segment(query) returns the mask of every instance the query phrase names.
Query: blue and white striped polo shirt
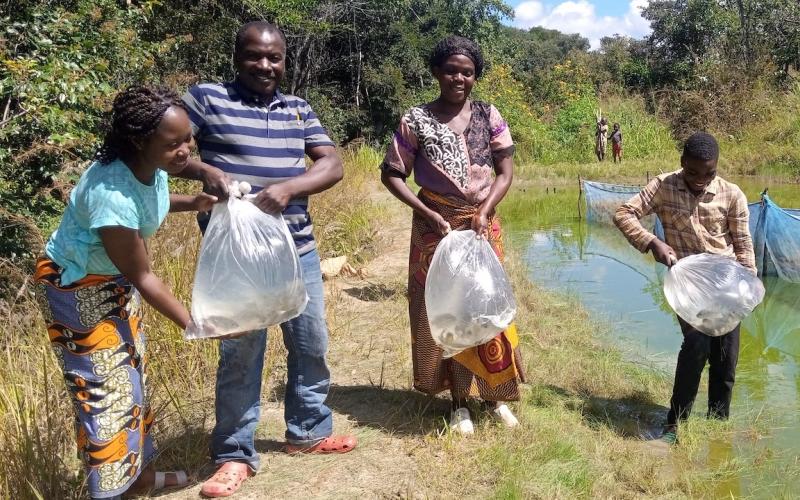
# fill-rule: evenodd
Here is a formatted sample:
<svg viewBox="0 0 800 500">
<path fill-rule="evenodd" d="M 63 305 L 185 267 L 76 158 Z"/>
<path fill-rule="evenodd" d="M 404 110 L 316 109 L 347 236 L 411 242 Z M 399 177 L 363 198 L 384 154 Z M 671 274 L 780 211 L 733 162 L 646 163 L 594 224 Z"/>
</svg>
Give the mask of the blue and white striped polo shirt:
<svg viewBox="0 0 800 500">
<path fill-rule="evenodd" d="M 271 102 L 267 103 L 235 81 L 223 84 L 201 84 L 191 87 L 182 99 L 189 108 L 189 114 L 202 161 L 223 170 L 234 180 L 250 182 L 254 193 L 269 185 L 281 182 L 306 172 L 305 154 L 310 147 L 333 144 L 310 105 L 301 98 L 276 92 Z M 291 199 L 283 213 L 300 255 L 315 249 L 316 245 L 312 232 L 313 226 L 308 210 L 308 197 Z"/>
</svg>

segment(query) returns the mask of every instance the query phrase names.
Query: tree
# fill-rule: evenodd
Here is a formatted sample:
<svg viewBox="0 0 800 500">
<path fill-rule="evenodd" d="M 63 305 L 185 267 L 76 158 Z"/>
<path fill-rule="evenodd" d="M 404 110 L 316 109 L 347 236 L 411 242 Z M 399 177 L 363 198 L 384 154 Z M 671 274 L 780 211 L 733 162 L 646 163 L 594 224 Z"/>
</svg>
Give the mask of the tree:
<svg viewBox="0 0 800 500">
<path fill-rule="evenodd" d="M 154 54 L 159 51 L 159 45 L 148 43 L 139 38 L 138 33 L 148 14 L 145 8 L 121 9 L 117 3 L 109 0 L 95 1 L 79 0 L 66 8 L 58 3 L 43 5 L 26 2 L 9 11 L 13 16 L 0 20 L 0 69 L 0 198 L 3 202 L 0 212 L 0 256 L 28 259 L 40 250 L 41 239 L 31 231 L 37 227 L 46 233 L 52 230 L 72 181 L 92 156 L 98 143 L 103 113 L 117 89 L 147 79 L 154 65 Z"/>
<path fill-rule="evenodd" d="M 693 72 L 701 63 L 709 61 L 719 63 L 724 60 L 726 36 L 736 23 L 735 15 L 724 7 L 716 0 L 654 0 L 642 10 L 643 17 L 651 22 L 652 33 L 649 39 L 650 51 L 653 62 L 653 75 L 662 83 L 674 83 L 691 78 Z"/>
</svg>

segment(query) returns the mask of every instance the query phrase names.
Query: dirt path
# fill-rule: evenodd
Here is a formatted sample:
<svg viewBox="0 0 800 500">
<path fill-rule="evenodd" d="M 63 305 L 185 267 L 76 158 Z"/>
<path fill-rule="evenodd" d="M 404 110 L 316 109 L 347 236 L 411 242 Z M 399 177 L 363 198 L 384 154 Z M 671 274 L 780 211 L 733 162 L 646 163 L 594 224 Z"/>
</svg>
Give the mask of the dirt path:
<svg viewBox="0 0 800 500">
<path fill-rule="evenodd" d="M 247 481 L 235 498 L 399 498 L 440 496 L 433 493 L 434 483 L 426 479 L 432 453 L 427 444 L 441 429 L 448 407 L 447 401 L 430 398 L 411 391 L 411 366 L 405 286 L 411 211 L 403 211 L 383 224 L 378 236 L 378 255 L 364 268 L 366 277 L 336 278 L 326 283 L 328 316 L 331 339 L 328 355 L 333 385 L 327 403 L 334 410 L 335 432 L 351 432 L 358 436 L 359 446 L 354 452 L 339 456 L 288 456 L 280 451 L 284 433 L 282 395 L 283 383 L 275 384 L 267 401 L 263 402 L 261 423 L 257 432 L 257 447 L 261 453 L 262 471 Z M 200 483 L 192 487 L 160 497 L 173 499 L 198 498 Z M 271 379 L 278 381 L 283 380 L 283 373 L 276 373 Z M 200 481 L 210 472 L 209 468 L 198 475 Z"/>
</svg>

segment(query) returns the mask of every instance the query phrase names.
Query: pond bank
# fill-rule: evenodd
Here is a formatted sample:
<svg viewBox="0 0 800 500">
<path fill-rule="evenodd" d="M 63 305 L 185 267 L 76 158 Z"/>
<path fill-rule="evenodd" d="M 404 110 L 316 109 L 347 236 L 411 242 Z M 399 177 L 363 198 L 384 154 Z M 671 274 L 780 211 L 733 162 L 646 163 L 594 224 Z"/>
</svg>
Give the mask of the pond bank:
<svg viewBox="0 0 800 500">
<path fill-rule="evenodd" d="M 532 181 L 525 190 L 512 193 L 503 208 L 514 246 L 525 259 L 529 267 L 530 279 L 552 293 L 565 294 L 591 311 L 591 316 L 604 322 L 607 331 L 598 338 L 613 350 L 624 353 L 624 360 L 652 367 L 670 383 L 680 341 L 673 314 L 663 300 L 656 267 L 651 258 L 634 251 L 613 227 L 593 227 L 577 219 L 577 183 L 558 186 L 538 186 Z M 670 453 L 672 461 L 683 455 L 689 468 L 680 475 L 693 482 L 705 474 L 716 479 L 706 485 L 713 496 L 787 496 L 798 484 L 798 439 L 797 432 L 798 388 L 797 353 L 787 354 L 769 345 L 779 342 L 790 351 L 795 347 L 791 342 L 777 338 L 792 320 L 784 303 L 796 294 L 768 282 L 768 296 L 764 304 L 772 314 L 766 315 L 759 308 L 744 326 L 738 379 L 732 411 L 733 419 L 729 423 L 708 422 L 703 417 L 705 379 L 702 384 L 694 417 L 682 434 L 682 445 Z M 797 194 L 790 185 L 773 182 L 770 193 L 795 203 Z M 761 180 L 736 179 L 749 196 Z M 666 394 L 656 400 L 659 405 L 668 404 L 668 388 Z M 665 407 L 657 421 L 663 423 Z"/>
</svg>

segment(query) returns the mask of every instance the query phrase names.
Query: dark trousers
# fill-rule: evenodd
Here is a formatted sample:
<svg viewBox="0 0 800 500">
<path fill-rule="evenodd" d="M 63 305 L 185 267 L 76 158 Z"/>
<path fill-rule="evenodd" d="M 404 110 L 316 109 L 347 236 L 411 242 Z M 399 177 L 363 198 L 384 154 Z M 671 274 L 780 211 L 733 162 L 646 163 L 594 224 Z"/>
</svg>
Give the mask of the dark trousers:
<svg viewBox="0 0 800 500">
<path fill-rule="evenodd" d="M 702 372 L 708 360 L 709 366 L 708 417 L 728 419 L 735 377 L 735 371 L 738 359 L 740 336 L 740 325 L 727 334 L 716 337 L 707 336 L 679 318 L 679 321 L 684 338 L 678 357 L 673 390 L 667 422 L 668 427 L 674 427 L 678 422 L 689 417 L 698 390 Z"/>
</svg>

